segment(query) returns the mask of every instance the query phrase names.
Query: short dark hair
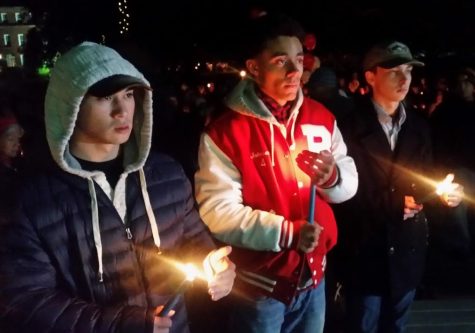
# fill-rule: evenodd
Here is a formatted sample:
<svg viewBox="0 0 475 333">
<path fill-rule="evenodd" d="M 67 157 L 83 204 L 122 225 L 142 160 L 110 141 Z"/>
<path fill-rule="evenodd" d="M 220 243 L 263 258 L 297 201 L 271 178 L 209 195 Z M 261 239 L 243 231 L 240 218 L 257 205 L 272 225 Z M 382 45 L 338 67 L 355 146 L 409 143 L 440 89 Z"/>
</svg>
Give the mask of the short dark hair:
<svg viewBox="0 0 475 333">
<path fill-rule="evenodd" d="M 244 41 L 243 46 L 245 50 L 243 54 L 245 60 L 253 58 L 262 52 L 266 47 L 268 42 L 280 36 L 297 37 L 302 44 L 306 33 L 305 32 L 302 26 L 295 20 L 283 14 L 267 14 L 251 20 L 247 26 L 246 40 Z"/>
</svg>

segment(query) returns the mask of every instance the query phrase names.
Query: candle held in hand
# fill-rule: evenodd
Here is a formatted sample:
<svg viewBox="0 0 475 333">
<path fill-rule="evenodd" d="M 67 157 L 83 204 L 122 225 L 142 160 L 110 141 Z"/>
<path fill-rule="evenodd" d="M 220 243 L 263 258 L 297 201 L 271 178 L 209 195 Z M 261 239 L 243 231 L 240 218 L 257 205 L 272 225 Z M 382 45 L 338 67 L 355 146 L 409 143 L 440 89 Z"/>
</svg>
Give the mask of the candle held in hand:
<svg viewBox="0 0 475 333">
<path fill-rule="evenodd" d="M 177 304 L 181 294 L 186 291 L 186 290 L 191 284 L 194 280 L 199 274 L 198 270 L 191 264 L 187 264 L 182 267 L 184 272 L 187 275 L 183 281 L 174 292 L 174 296 L 167 301 L 163 308 L 157 316 L 164 317 L 168 315 L 168 314 Z"/>
<path fill-rule="evenodd" d="M 309 210 L 308 221 L 311 225 L 312 224 L 314 223 L 315 207 L 316 188 L 316 184 L 312 182 L 310 189 L 310 195 Z"/>
<path fill-rule="evenodd" d="M 443 195 L 448 195 L 452 193 L 454 193 L 453 192 L 457 186 L 453 182 L 454 178 L 454 174 L 447 174 L 447 175 L 443 181 L 437 184 L 436 189 L 436 194 L 440 196 Z"/>
</svg>

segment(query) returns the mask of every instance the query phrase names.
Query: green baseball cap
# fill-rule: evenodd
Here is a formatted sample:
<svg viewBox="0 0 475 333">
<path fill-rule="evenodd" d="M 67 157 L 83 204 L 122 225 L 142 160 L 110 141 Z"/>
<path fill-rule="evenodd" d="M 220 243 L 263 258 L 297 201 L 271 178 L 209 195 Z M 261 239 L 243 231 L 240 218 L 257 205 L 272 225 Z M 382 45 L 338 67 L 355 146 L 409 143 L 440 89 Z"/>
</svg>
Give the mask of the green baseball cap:
<svg viewBox="0 0 475 333">
<path fill-rule="evenodd" d="M 390 41 L 392 42 L 376 45 L 369 50 L 366 54 L 363 61 L 363 70 L 364 72 L 372 69 L 376 67 L 381 67 L 387 69 L 395 67 L 404 64 L 409 64 L 415 66 L 424 66 L 424 63 L 415 59 L 407 46 L 401 42 L 395 41 Z"/>
</svg>

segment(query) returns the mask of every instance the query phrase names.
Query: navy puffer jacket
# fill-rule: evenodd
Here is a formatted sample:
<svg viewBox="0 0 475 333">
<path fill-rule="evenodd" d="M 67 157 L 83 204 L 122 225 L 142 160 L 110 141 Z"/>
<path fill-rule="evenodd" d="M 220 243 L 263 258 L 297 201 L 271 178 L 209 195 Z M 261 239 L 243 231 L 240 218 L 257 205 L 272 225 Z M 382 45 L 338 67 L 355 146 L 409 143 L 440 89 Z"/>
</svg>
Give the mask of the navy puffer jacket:
<svg viewBox="0 0 475 333">
<path fill-rule="evenodd" d="M 191 261 L 200 266 L 205 256 L 214 246 L 211 239 L 194 206 L 190 185 L 180 166 L 168 157 L 150 155 L 152 128 L 152 92 L 146 79 L 134 66 L 112 49 L 95 43 L 84 42 L 62 55 L 55 64 L 45 98 L 45 116 L 46 134 L 51 154 L 56 166 L 47 173 L 32 178 L 20 192 L 17 212 L 6 231 L 0 235 L 0 246 L 4 246 L 0 256 L 0 332 L 45 333 L 67 332 L 82 333 L 153 333 L 154 309 L 168 300 L 184 277 L 174 265 L 173 258 L 183 262 Z M 118 83 L 118 77 L 127 78 L 141 87 L 134 94 L 135 107 L 132 133 L 121 148 L 124 169 L 113 189 L 102 171 L 84 169 L 69 149 L 82 103 L 90 87 L 108 78 Z M 183 301 L 177 305 L 171 332 L 188 332 Z"/>
<path fill-rule="evenodd" d="M 138 172 L 130 174 L 127 179 L 128 226 L 124 225 L 111 202 L 97 185 L 96 190 L 103 250 L 104 280 L 100 283 L 97 272 L 97 255 L 93 237 L 90 203 L 87 180 L 58 169 L 28 184 L 20 193 L 22 205 L 4 240 L 0 271 L 2 332 L 152 332 L 153 312 L 155 307 L 165 302 L 183 277 L 176 268 L 164 258 L 195 262 L 199 266 L 206 255 L 214 246 L 208 233 L 195 210 L 189 182 L 176 162 L 162 155 L 151 155 L 144 167 L 148 190 L 160 233 L 162 255 L 157 254 L 141 193 Z M 178 311 L 173 318 L 172 332 L 186 332 L 186 311 Z M 127 238 L 126 227 L 130 227 L 132 239 Z"/>
</svg>

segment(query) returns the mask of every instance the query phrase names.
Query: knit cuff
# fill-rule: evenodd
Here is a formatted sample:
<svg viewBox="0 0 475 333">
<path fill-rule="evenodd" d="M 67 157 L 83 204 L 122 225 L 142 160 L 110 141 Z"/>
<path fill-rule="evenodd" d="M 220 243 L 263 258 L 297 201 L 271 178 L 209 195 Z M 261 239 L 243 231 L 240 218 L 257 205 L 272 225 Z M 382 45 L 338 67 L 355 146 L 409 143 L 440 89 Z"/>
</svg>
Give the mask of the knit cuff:
<svg viewBox="0 0 475 333">
<path fill-rule="evenodd" d="M 336 165 L 333 170 L 332 174 L 330 177 L 324 184 L 320 185 L 320 188 L 326 189 L 331 188 L 337 185 L 338 184 L 340 179 L 338 167 Z"/>
<path fill-rule="evenodd" d="M 279 244 L 282 249 L 296 248 L 299 240 L 299 236 L 301 227 L 307 222 L 305 221 L 301 221 L 295 222 L 287 220 L 284 220 L 281 231 L 280 243 Z"/>
</svg>

